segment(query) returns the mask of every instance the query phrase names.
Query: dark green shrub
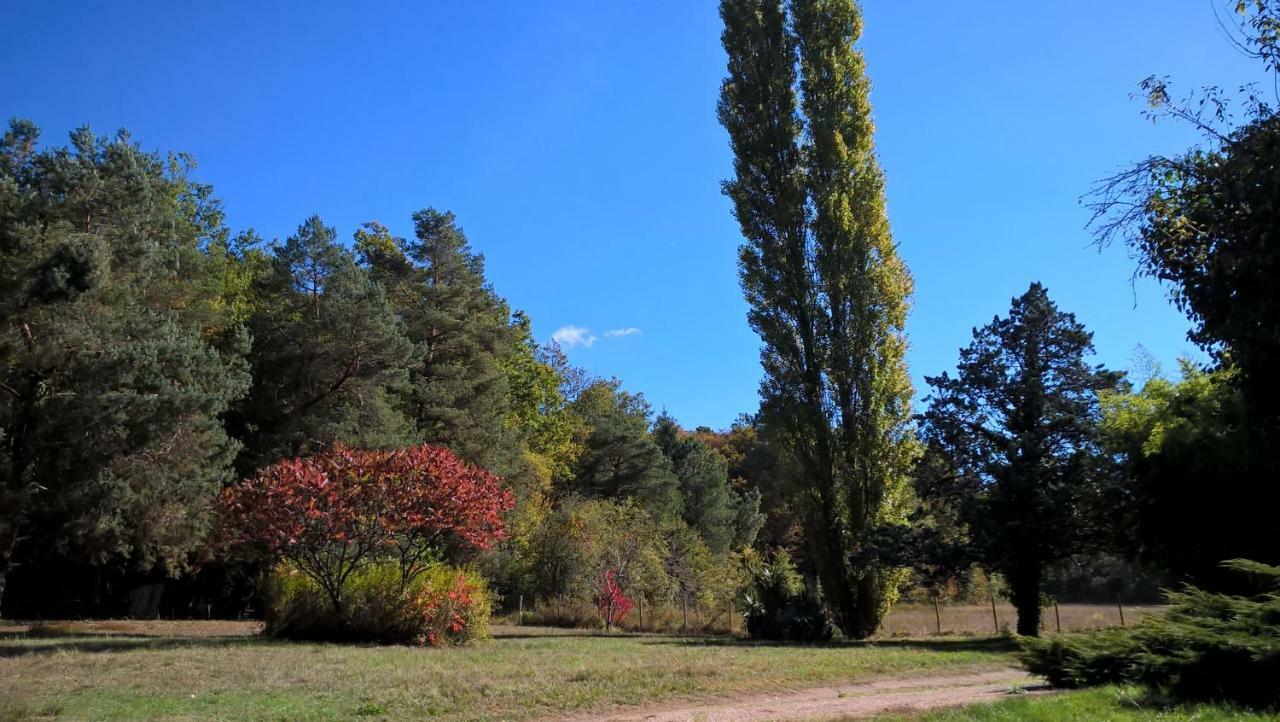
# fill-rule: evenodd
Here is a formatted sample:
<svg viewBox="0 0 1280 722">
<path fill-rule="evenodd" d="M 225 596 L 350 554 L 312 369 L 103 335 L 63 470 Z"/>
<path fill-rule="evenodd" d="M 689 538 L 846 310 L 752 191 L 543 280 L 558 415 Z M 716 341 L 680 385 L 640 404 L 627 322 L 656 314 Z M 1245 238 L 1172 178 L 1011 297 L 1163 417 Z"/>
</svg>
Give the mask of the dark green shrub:
<svg viewBox="0 0 1280 722">
<path fill-rule="evenodd" d="M 405 584 L 402 580 L 399 567 L 394 562 L 369 565 L 347 579 L 343 600 L 343 614 L 341 618 L 335 613 L 329 598 L 313 579 L 287 565 L 280 565 L 267 585 L 266 634 L 285 638 L 334 641 L 361 641 L 441 646 L 462 644 L 488 636 L 488 622 L 491 612 L 491 600 L 483 579 L 473 571 L 453 568 L 442 564 L 432 566 Z"/>
<path fill-rule="evenodd" d="M 770 562 L 749 564 L 750 581 L 744 596 L 744 620 L 747 633 L 754 639 L 780 640 L 804 642 L 827 641 L 834 635 L 834 629 L 821 604 L 804 590 L 803 583 L 785 551 L 779 551 Z"/>
<path fill-rule="evenodd" d="M 1209 592 L 1192 587 L 1169 595 L 1170 606 L 1164 613 L 1149 616 L 1133 628 L 1055 637 L 1047 640 L 1025 639 L 1022 658 L 1029 670 L 1060 686 L 1077 687 L 1119 682 L 1139 683 L 1176 698 L 1191 700 L 1222 700 L 1258 706 L 1280 706 L 1280 569 L 1237 559 L 1223 566 L 1249 576 L 1266 591 L 1250 597 Z"/>
</svg>

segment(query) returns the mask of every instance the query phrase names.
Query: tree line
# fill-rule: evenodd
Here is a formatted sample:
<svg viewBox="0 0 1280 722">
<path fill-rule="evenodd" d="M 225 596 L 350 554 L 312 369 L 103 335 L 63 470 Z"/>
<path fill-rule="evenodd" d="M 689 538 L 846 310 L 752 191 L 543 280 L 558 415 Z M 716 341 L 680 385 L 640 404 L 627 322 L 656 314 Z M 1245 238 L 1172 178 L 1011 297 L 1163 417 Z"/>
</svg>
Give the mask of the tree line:
<svg viewBox="0 0 1280 722">
<path fill-rule="evenodd" d="M 281 459 L 308 457 L 337 443 L 361 449 L 400 449 L 429 442 L 497 475 L 517 501 L 506 522 L 517 534 L 481 562 L 500 591 L 557 594 L 557 577 L 542 578 L 527 542 L 582 499 L 636 509 L 655 524 L 718 557 L 752 544 L 760 523 L 758 493 L 730 485 L 726 464 L 705 443 L 666 417 L 655 420 L 645 397 L 571 367 L 556 345 L 537 343 L 529 316 L 512 308 L 486 281 L 483 257 L 474 251 L 452 213 L 429 208 L 413 213 L 413 237 L 399 238 L 378 222 L 363 225 L 346 244 L 320 216 L 307 217 L 285 240 L 266 242 L 251 230 L 232 234 L 211 186 L 194 181 L 190 157 L 146 152 L 125 133 L 100 138 L 84 127 L 71 134 L 70 145 L 43 147 L 33 123 L 14 119 L 0 142 L 0 514 L 0 589 L 5 607 L 31 614 L 111 612 L 128 584 L 183 575 L 234 614 L 255 567 L 217 558 L 209 542 L 216 496 L 223 488 Z"/>
</svg>

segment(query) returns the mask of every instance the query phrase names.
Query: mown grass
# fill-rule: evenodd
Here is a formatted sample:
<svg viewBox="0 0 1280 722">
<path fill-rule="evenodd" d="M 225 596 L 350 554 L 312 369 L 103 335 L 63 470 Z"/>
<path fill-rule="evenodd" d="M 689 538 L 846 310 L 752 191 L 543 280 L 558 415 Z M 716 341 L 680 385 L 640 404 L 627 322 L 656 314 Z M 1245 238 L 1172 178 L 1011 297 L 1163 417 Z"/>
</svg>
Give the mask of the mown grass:
<svg viewBox="0 0 1280 722">
<path fill-rule="evenodd" d="M 658 636 L 610 636 L 528 628 L 497 629 L 495 640 L 462 650 L 289 643 L 245 636 L 141 636 L 124 634 L 67 636 L 75 627 L 50 635 L 9 634 L 0 640 L 0 719 L 48 718 L 109 720 L 162 719 L 207 720 L 449 719 L 466 720 L 521 719 L 607 707 L 647 704 L 677 697 L 718 697 L 765 690 L 793 689 L 917 672 L 963 671 L 1012 665 L 1011 644 L 1003 639 L 895 640 L 873 643 L 796 646 L 756 644 L 728 638 L 685 638 Z"/>
<path fill-rule="evenodd" d="M 1274 722 L 1280 719 L 1280 714 L 1246 710 L 1230 706 L 1201 704 L 1181 705 L 1159 701 L 1138 688 L 1111 686 L 1044 696 L 1013 696 L 1001 702 L 922 714 L 911 717 L 889 716 L 877 718 L 876 722 L 1025 722 L 1214 722 Z"/>
</svg>

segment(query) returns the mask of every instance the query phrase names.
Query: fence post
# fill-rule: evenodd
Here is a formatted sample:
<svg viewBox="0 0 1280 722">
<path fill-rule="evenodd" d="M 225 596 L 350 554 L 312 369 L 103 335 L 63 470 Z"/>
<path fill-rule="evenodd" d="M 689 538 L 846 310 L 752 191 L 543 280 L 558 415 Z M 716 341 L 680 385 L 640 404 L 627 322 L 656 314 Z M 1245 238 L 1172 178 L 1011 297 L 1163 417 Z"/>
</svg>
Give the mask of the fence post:
<svg viewBox="0 0 1280 722">
<path fill-rule="evenodd" d="M 1060 616 L 1058 601 L 1055 598 L 1054 602 L 1055 618 L 1056 622 L 1057 632 L 1059 635 L 1062 632 Z"/>
<path fill-rule="evenodd" d="M 1000 631 L 995 602 L 993 593 L 989 595 L 990 600 L 993 620 L 993 626 L 996 634 L 1000 634 Z"/>
<path fill-rule="evenodd" d="M 644 633 L 643 601 L 643 595 L 639 595 L 637 598 L 637 604 L 639 616 L 639 632 Z"/>
<path fill-rule="evenodd" d="M 934 594 L 933 599 L 935 612 L 936 628 L 936 635 L 940 637 L 942 633 L 940 617 L 939 603 L 937 594 Z"/>
<path fill-rule="evenodd" d="M 1120 617 L 1120 622 L 1122 626 L 1126 626 L 1123 609 L 1121 598 L 1117 594 L 1117 605 Z"/>
<path fill-rule="evenodd" d="M 518 612 L 518 624 L 522 626 L 524 624 L 523 595 L 519 595 Z"/>
</svg>

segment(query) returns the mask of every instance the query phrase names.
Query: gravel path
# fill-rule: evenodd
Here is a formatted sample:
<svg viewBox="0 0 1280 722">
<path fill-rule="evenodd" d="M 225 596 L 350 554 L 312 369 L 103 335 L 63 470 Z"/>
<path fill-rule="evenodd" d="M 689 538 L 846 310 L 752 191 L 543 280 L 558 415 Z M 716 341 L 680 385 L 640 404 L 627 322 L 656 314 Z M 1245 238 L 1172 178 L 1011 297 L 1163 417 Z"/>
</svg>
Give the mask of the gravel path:
<svg viewBox="0 0 1280 722">
<path fill-rule="evenodd" d="M 1021 688 L 1029 694 L 1042 694 L 1047 692 L 1038 679 L 1016 670 L 1007 669 L 957 675 L 913 676 L 887 678 L 860 684 L 816 688 L 799 691 L 750 696 L 716 702 L 680 703 L 559 718 L 564 722 L 577 722 L 585 720 L 607 720 L 611 722 L 761 722 L 769 720 L 822 720 L 866 717 L 895 712 L 911 712 L 996 701 L 1006 696 L 1012 688 Z"/>
</svg>

